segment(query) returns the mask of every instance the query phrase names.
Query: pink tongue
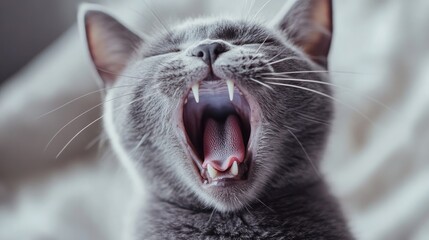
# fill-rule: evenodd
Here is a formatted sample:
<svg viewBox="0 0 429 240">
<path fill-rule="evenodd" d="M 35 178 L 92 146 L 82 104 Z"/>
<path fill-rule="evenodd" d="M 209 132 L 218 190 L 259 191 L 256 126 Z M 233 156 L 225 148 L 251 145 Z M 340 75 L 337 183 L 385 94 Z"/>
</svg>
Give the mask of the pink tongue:
<svg viewBox="0 0 429 240">
<path fill-rule="evenodd" d="M 219 171 L 225 171 L 232 165 L 234 161 L 238 161 L 240 164 L 244 159 L 244 154 L 245 150 L 244 148 L 243 137 L 240 126 L 238 117 L 234 115 L 227 116 L 226 122 L 220 122 L 210 118 L 207 120 L 204 132 L 203 144 L 204 146 L 204 158 L 203 167 L 205 168 L 209 164 Z"/>
</svg>

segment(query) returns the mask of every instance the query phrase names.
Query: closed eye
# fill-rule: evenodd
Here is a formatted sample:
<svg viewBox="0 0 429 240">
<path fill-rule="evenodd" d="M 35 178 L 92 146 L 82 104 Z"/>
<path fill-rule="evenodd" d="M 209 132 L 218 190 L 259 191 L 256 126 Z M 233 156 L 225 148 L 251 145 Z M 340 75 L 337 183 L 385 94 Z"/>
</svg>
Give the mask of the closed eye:
<svg viewBox="0 0 429 240">
<path fill-rule="evenodd" d="M 177 53 L 182 51 L 180 50 L 182 49 L 176 48 L 172 49 L 170 49 L 165 51 L 159 52 L 150 52 L 146 54 L 145 55 L 146 58 L 155 57 L 165 55 Z"/>
<path fill-rule="evenodd" d="M 238 45 L 242 46 L 247 45 L 259 45 L 263 44 L 266 45 L 270 44 L 274 44 L 278 42 L 275 38 L 269 37 L 268 38 L 262 39 L 243 39 L 237 40 L 233 42 L 234 45 Z"/>
<path fill-rule="evenodd" d="M 277 43 L 278 42 L 277 39 L 271 37 L 267 37 L 269 38 L 265 38 L 263 41 L 257 42 L 260 44 L 264 43 L 265 44 Z"/>
</svg>

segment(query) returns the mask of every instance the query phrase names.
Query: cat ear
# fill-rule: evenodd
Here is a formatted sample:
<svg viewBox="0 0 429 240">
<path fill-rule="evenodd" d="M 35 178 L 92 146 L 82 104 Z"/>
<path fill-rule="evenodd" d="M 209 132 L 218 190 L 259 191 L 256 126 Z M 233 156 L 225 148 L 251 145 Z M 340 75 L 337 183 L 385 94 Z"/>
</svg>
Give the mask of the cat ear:
<svg viewBox="0 0 429 240">
<path fill-rule="evenodd" d="M 297 0 L 291 1 L 289 3 L 280 14 L 275 23 L 276 27 L 281 30 L 284 34 L 292 43 L 300 48 L 315 62 L 326 68 L 327 68 L 327 60 L 330 48 L 333 29 L 332 12 L 332 0 Z"/>
<path fill-rule="evenodd" d="M 126 27 L 117 20 L 103 8 L 94 4 L 84 4 L 80 6 L 79 13 L 79 25 L 81 32 L 84 37 L 90 56 L 98 74 L 106 85 L 112 85 L 117 77 L 125 67 L 139 45 L 143 42 L 141 38 Z"/>
</svg>

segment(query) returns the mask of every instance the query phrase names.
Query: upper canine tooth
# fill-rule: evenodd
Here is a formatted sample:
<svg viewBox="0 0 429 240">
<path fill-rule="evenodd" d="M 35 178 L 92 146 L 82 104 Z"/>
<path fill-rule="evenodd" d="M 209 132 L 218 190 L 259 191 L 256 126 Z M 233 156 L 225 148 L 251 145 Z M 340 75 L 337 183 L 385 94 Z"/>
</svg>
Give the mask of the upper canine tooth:
<svg viewBox="0 0 429 240">
<path fill-rule="evenodd" d="M 229 98 L 231 102 L 233 100 L 234 88 L 234 82 L 230 80 L 226 80 L 227 85 L 229 94 Z"/>
<path fill-rule="evenodd" d="M 196 102 L 198 103 L 199 101 L 199 83 L 197 83 L 192 86 L 192 91 Z"/>
<path fill-rule="evenodd" d="M 234 175 L 235 176 L 239 175 L 238 174 L 238 166 L 237 161 L 234 161 L 232 166 L 230 170 L 230 173 Z"/>
<path fill-rule="evenodd" d="M 215 169 L 209 164 L 208 163 L 207 168 L 209 176 L 213 179 L 217 176 L 217 172 L 218 173 L 216 169 Z"/>
</svg>

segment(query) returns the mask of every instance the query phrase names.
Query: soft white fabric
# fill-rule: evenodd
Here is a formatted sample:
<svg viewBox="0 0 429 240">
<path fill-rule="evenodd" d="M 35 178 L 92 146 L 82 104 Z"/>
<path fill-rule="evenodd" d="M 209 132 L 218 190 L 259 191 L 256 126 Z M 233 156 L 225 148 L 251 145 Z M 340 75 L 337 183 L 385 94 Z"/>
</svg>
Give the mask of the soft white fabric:
<svg viewBox="0 0 429 240">
<path fill-rule="evenodd" d="M 328 153 L 324 163 L 324 171 L 330 180 L 333 191 L 338 195 L 350 217 L 352 226 L 359 239 L 429 239 L 429 148 L 429 45 L 429 2 L 424 0 L 404 1 L 399 0 L 381 1 L 336 1 L 336 31 L 334 47 L 331 58 L 332 70 L 351 70 L 365 75 L 333 74 L 334 84 L 350 87 L 361 96 L 371 96 L 389 106 L 391 110 L 360 97 L 356 98 L 338 90 L 338 97 L 343 101 L 356 107 L 373 122 L 368 121 L 352 110 L 343 107 L 339 107 Z"/>
<path fill-rule="evenodd" d="M 335 0 L 335 30 L 333 47 L 330 59 L 333 83 L 344 87 L 336 88 L 337 106 L 337 114 L 331 139 L 322 169 L 334 192 L 339 198 L 350 221 L 350 225 L 358 239 L 370 240 L 393 239 L 428 239 L 429 235 L 429 127 L 429 2 L 424 0 L 405 1 L 401 0 L 370 1 Z M 98 94 L 94 94 L 38 121 L 34 117 L 97 88 L 75 29 L 70 31 L 0 91 L 0 179 L 7 177 L 0 186 L 0 239 L 37 239 L 42 237 L 56 239 L 117 239 L 122 228 L 121 211 L 130 193 L 126 176 L 113 161 L 98 161 L 92 154 L 82 158 L 85 148 L 99 133 L 97 126 L 83 133 L 65 153 L 63 160 L 74 163 L 59 165 L 54 156 L 73 134 L 97 117 L 99 113 L 89 114 L 58 138 L 46 156 L 40 153 L 40 149 L 58 129 L 78 114 L 99 103 Z M 210 1 L 184 0 L 180 1 L 154 1 L 149 3 L 165 21 L 173 21 L 180 17 L 198 15 L 204 13 L 215 15 L 233 13 L 246 15 L 253 0 L 235 2 L 224 0 Z M 140 3 L 136 5 L 123 3 L 118 11 L 131 25 L 148 29 L 157 22 L 149 11 L 133 11 L 147 7 Z M 273 0 L 260 12 L 259 17 L 269 19 L 285 1 Z M 253 15 L 266 1 L 254 1 Z M 381 104 L 374 101 L 371 97 L 389 106 L 390 110 Z"/>
</svg>

